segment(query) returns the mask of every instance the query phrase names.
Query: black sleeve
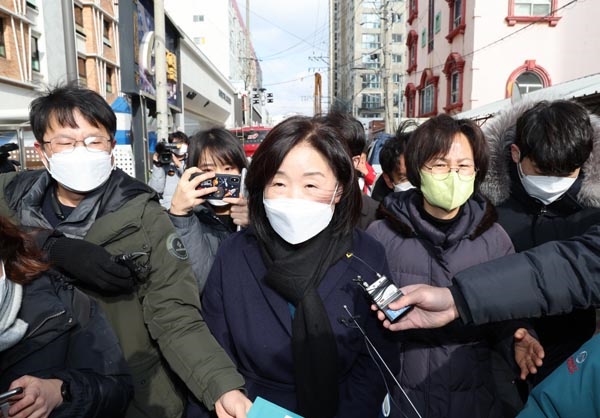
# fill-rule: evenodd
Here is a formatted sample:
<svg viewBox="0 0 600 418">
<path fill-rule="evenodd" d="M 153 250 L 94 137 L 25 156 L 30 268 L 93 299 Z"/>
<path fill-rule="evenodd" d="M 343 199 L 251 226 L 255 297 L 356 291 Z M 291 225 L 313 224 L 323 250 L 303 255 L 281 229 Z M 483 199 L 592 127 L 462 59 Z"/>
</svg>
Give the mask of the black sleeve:
<svg viewBox="0 0 600 418">
<path fill-rule="evenodd" d="M 454 279 L 453 294 L 460 293 L 464 299 L 464 306 L 457 306 L 461 314 L 461 310 L 469 312 L 471 320 L 476 324 L 512 319 L 567 313 L 577 308 L 586 308 L 600 305 L 600 225 L 595 225 L 583 235 L 567 241 L 553 241 L 520 253 L 506 256 L 499 259 L 472 267 L 457 274 Z M 469 315 L 462 321 L 469 322 Z M 459 296 L 458 303 L 462 303 Z"/>
<path fill-rule="evenodd" d="M 69 356 L 65 370 L 55 373 L 54 377 L 69 382 L 72 400 L 62 404 L 55 412 L 57 417 L 116 417 L 123 416 L 133 395 L 133 387 L 131 377 L 116 336 L 99 306 L 93 299 L 89 298 L 89 304 L 77 301 L 77 297 L 87 298 L 82 292 L 73 297 L 73 316 L 78 319 L 80 325 L 73 333 L 70 340 Z M 79 312 L 82 308 L 85 312 Z"/>
</svg>

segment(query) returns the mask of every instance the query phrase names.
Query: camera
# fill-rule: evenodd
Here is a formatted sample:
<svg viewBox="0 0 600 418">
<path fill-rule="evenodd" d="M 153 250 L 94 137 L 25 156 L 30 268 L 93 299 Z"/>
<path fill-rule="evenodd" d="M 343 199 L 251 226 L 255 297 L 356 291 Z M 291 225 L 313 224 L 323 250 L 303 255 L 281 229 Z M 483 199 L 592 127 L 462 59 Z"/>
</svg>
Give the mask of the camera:
<svg viewBox="0 0 600 418">
<path fill-rule="evenodd" d="M 201 182 L 196 189 L 213 187 L 217 187 L 218 190 L 210 194 L 202 197 L 205 199 L 219 200 L 225 198 L 236 198 L 240 197 L 241 177 L 240 175 L 221 174 L 216 174 L 214 178 L 208 179 Z M 203 173 L 195 173 L 190 176 L 190 181 L 191 179 Z"/>
<path fill-rule="evenodd" d="M 403 292 L 396 286 L 384 275 L 378 275 L 378 279 L 370 285 L 366 282 L 362 280 L 361 276 L 357 276 L 355 280 L 366 292 L 372 300 L 385 315 L 388 320 L 392 323 L 410 310 L 413 306 L 407 306 L 397 310 L 393 310 L 388 307 L 388 305 L 403 296 Z"/>
<path fill-rule="evenodd" d="M 10 153 L 12 151 L 19 149 L 18 144 L 14 143 L 6 143 L 0 147 L 0 173 L 4 173 L 9 172 L 16 171 L 18 166 L 20 165 L 18 161 L 13 160 L 9 159 Z"/>
<path fill-rule="evenodd" d="M 181 144 L 170 143 L 163 141 L 156 143 L 155 151 L 158 155 L 158 164 L 163 165 L 169 165 L 173 161 L 172 158 L 173 158 L 172 154 L 180 148 Z"/>
</svg>

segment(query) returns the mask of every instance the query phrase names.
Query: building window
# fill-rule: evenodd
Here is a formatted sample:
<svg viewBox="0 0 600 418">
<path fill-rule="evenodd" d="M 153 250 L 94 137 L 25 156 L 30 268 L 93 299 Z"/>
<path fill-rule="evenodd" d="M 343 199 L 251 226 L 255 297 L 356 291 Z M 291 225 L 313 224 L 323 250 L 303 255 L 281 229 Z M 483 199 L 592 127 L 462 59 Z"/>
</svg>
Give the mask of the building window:
<svg viewBox="0 0 600 418">
<path fill-rule="evenodd" d="M 395 63 L 401 63 L 402 61 L 402 55 L 400 54 L 392 54 L 392 62 Z"/>
<path fill-rule="evenodd" d="M 439 33 L 441 30 L 441 23 L 442 17 L 441 12 L 438 12 L 435 17 L 435 33 Z"/>
<path fill-rule="evenodd" d="M 80 82 L 84 85 L 87 85 L 87 77 L 86 62 L 85 58 L 79 57 L 78 58 L 78 74 Z"/>
<path fill-rule="evenodd" d="M 429 0 L 428 21 L 427 33 L 427 37 L 428 53 L 432 52 L 434 48 L 434 40 L 435 10 L 434 6 L 435 0 Z"/>
<path fill-rule="evenodd" d="M 443 71 L 446 77 L 447 85 L 446 105 L 443 109 L 448 113 L 453 112 L 459 112 L 462 110 L 463 102 L 463 78 L 465 63 L 465 61 L 459 53 L 451 53 L 446 60 Z"/>
<path fill-rule="evenodd" d="M 375 109 L 384 107 L 382 105 L 381 94 L 377 94 L 375 93 L 373 94 L 362 94 L 362 102 L 361 107 L 364 109 Z"/>
<path fill-rule="evenodd" d="M 74 11 L 75 27 L 76 33 L 82 35 L 82 36 L 86 36 L 85 32 L 84 23 L 83 12 L 83 8 L 80 6 L 75 4 L 74 7 Z"/>
<path fill-rule="evenodd" d="M 391 13 L 392 23 L 402 23 L 403 21 L 403 14 L 401 13 Z"/>
<path fill-rule="evenodd" d="M 31 40 L 31 64 L 32 70 L 36 72 L 40 72 L 40 61 L 38 45 L 38 38 L 36 37 L 32 37 Z"/>
<path fill-rule="evenodd" d="M 0 57 L 6 57 L 5 32 L 4 23 L 4 18 L 0 16 Z"/>
<path fill-rule="evenodd" d="M 466 0 L 446 0 L 448 3 L 450 11 L 449 16 L 449 32 L 446 38 L 450 43 L 456 36 L 460 34 L 464 34 L 466 26 L 465 14 L 466 12 Z"/>
<path fill-rule="evenodd" d="M 401 83 L 402 81 L 402 75 L 397 73 L 393 73 L 395 74 L 392 74 L 392 82 L 395 83 Z"/>
<path fill-rule="evenodd" d="M 402 43 L 403 41 L 403 34 L 393 33 L 392 36 L 392 42 L 395 43 Z"/>
<path fill-rule="evenodd" d="M 363 89 L 368 88 L 372 88 L 377 89 L 381 88 L 381 84 L 380 75 L 378 74 L 363 74 L 362 76 L 361 74 L 362 82 L 362 87 Z"/>
<path fill-rule="evenodd" d="M 379 54 L 368 54 L 368 53 L 362 55 L 362 63 L 364 68 L 374 69 L 378 69 L 380 66 L 379 58 Z"/>
<path fill-rule="evenodd" d="M 378 34 L 362 34 L 362 49 L 365 50 L 372 50 L 377 49 L 381 47 L 380 39 L 380 35 Z"/>
<path fill-rule="evenodd" d="M 103 23 L 103 41 L 106 45 L 110 46 L 110 36 L 111 22 L 105 20 Z"/>
<path fill-rule="evenodd" d="M 113 85 L 112 81 L 114 72 L 114 68 L 108 67 L 106 69 L 106 93 L 112 93 L 113 91 Z"/>
<path fill-rule="evenodd" d="M 509 0 L 508 13 L 506 20 L 509 26 L 513 26 L 517 23 L 546 22 L 551 26 L 556 26 L 560 18 L 556 14 L 557 4 L 558 0 Z"/>
<path fill-rule="evenodd" d="M 424 48 L 427 44 L 427 32 L 425 28 L 422 29 L 421 38 L 421 48 Z"/>
<path fill-rule="evenodd" d="M 376 14 L 372 13 L 363 13 L 361 17 L 361 25 L 363 29 L 379 29 L 381 26 L 381 21 L 380 17 Z"/>
<path fill-rule="evenodd" d="M 415 118 L 415 110 L 416 92 L 416 88 L 413 83 L 409 83 L 405 89 L 406 105 L 406 117 L 411 118 Z"/>
<path fill-rule="evenodd" d="M 419 117 L 426 117 L 435 116 L 437 113 L 437 87 L 439 79 L 439 76 L 434 76 L 431 69 L 426 69 L 423 73 L 421 79 L 421 84 L 416 88 L 419 92 Z"/>
<path fill-rule="evenodd" d="M 193 15 L 193 22 L 196 23 L 200 22 L 204 22 L 204 15 Z"/>
<path fill-rule="evenodd" d="M 418 17 L 418 0 L 409 0 L 409 17 L 407 21 L 410 26 L 414 20 Z"/>
<path fill-rule="evenodd" d="M 32 8 L 33 9 L 37 10 L 37 1 L 35 0 L 27 0 L 26 3 L 27 6 Z"/>
<path fill-rule="evenodd" d="M 505 97 L 512 97 L 513 90 L 516 84 L 518 87 L 521 94 L 525 94 L 540 89 L 551 86 L 551 79 L 548 72 L 542 67 L 536 64 L 536 60 L 527 60 L 523 65 L 514 70 L 508 78 Z"/>
<path fill-rule="evenodd" d="M 410 30 L 407 36 L 407 44 L 406 42 L 408 53 L 408 64 L 407 71 L 410 75 L 411 72 L 416 70 L 417 66 L 417 52 L 418 34 L 414 30 Z"/>
</svg>

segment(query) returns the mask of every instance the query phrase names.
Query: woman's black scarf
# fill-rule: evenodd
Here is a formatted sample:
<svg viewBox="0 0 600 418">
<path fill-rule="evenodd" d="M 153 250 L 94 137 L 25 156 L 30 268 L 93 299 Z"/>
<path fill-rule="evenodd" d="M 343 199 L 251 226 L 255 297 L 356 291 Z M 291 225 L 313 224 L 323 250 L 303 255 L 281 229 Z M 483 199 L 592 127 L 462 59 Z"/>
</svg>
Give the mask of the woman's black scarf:
<svg viewBox="0 0 600 418">
<path fill-rule="evenodd" d="M 270 226 L 267 242 L 260 242 L 260 249 L 267 268 L 266 283 L 295 307 L 295 312 L 292 322 L 292 343 L 298 411 L 305 418 L 330 418 L 336 415 L 338 404 L 338 373 L 337 348 L 330 321 L 317 289 L 328 269 L 339 260 L 352 248 L 352 234 L 348 233 L 341 236 L 334 235 L 330 224 L 326 229 L 306 242 L 295 245 L 287 244 Z"/>
</svg>

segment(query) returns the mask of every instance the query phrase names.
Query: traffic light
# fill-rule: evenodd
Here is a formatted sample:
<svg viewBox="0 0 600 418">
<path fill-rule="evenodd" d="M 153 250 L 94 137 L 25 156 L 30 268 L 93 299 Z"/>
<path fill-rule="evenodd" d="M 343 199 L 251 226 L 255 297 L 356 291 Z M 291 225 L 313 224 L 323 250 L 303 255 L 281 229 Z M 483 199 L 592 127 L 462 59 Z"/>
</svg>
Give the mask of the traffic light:
<svg viewBox="0 0 600 418">
<path fill-rule="evenodd" d="M 260 102 L 260 100 L 254 99 L 252 100 L 252 104 L 259 104 Z"/>
<path fill-rule="evenodd" d="M 252 95 L 252 99 L 259 99 L 259 94 L 257 93 L 253 93 Z"/>
<path fill-rule="evenodd" d="M 273 99 L 271 98 L 269 99 L 267 99 L 267 103 L 273 103 Z"/>
<path fill-rule="evenodd" d="M 273 93 L 267 93 L 266 96 L 268 98 L 273 98 Z"/>
</svg>

